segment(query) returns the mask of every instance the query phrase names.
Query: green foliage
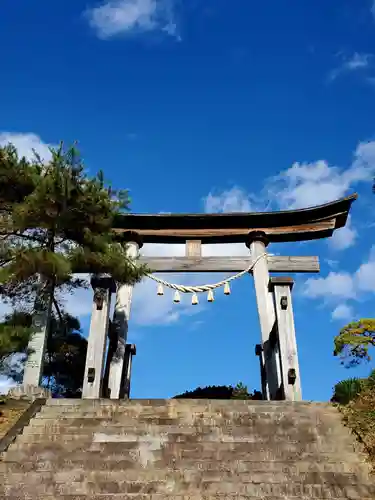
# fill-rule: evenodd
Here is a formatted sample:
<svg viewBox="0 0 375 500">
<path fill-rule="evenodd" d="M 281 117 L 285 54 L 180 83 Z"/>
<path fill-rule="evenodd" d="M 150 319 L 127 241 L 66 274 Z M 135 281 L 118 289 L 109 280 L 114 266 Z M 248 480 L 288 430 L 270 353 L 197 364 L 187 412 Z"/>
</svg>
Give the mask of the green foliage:
<svg viewBox="0 0 375 500">
<path fill-rule="evenodd" d="M 32 332 L 31 323 L 31 315 L 24 312 L 15 312 L 6 316 L 4 321 L 0 325 L 0 367 L 4 360 L 15 352 L 26 353 L 29 339 Z"/>
<path fill-rule="evenodd" d="M 129 210 L 129 199 L 127 191 L 117 191 L 105 185 L 102 171 L 95 177 L 88 177 L 79 153 L 74 146 L 65 150 L 62 143 L 57 149 L 51 149 L 51 160 L 45 163 L 36 155 L 32 161 L 19 157 L 15 148 L 11 145 L 0 148 L 0 300 L 10 303 L 15 308 L 31 311 L 38 296 L 38 308 L 45 309 L 52 294 L 54 306 L 58 309 L 57 292 L 69 293 L 80 287 L 88 287 L 87 281 L 78 277 L 76 273 L 109 274 L 118 282 L 134 284 L 140 280 L 146 271 L 146 267 L 136 265 L 126 256 L 126 248 L 119 243 L 119 238 L 112 228 L 114 219 L 125 210 Z M 5 323 L 0 326 L 0 359 L 12 352 L 24 352 L 30 335 L 30 328 Z"/>
<path fill-rule="evenodd" d="M 367 382 L 363 391 L 353 400 L 347 405 L 338 407 L 343 415 L 345 423 L 357 437 L 362 444 L 369 457 L 374 470 L 375 472 L 375 389 L 371 382 L 368 386 Z M 369 378 L 372 378 L 371 374 Z"/>
<path fill-rule="evenodd" d="M 375 389 L 375 369 L 371 371 L 369 376 L 368 378 L 364 380 L 366 388 L 367 389 Z"/>
<path fill-rule="evenodd" d="M 240 382 L 233 388 L 232 397 L 232 399 L 250 399 L 251 397 L 248 391 L 248 388 L 241 382 Z"/>
<path fill-rule="evenodd" d="M 84 375 L 87 347 L 87 340 L 81 335 L 79 319 L 73 317 L 68 314 L 64 314 L 60 321 L 53 315 L 50 325 L 49 335 L 47 341 L 45 360 L 43 372 L 44 384 L 47 387 L 55 394 L 61 394 L 67 397 L 73 397 L 79 395 L 82 387 Z"/>
<path fill-rule="evenodd" d="M 356 378 L 352 378 L 345 380 L 341 381 L 335 385 L 334 390 L 334 394 L 331 401 L 343 405 L 347 405 L 351 401 L 358 397 L 359 394 L 363 391 L 365 387 L 365 382 L 361 379 Z"/>
<path fill-rule="evenodd" d="M 236 387 L 230 386 L 208 386 L 203 388 L 199 387 L 192 391 L 186 391 L 185 393 L 178 395 L 173 398 L 177 399 L 250 399 L 261 399 L 259 391 L 254 391 L 254 395 L 249 393 L 247 387 L 240 383 Z"/>
<path fill-rule="evenodd" d="M 341 357 L 341 363 L 349 367 L 357 365 L 364 360 L 368 362 L 371 358 L 369 354 L 369 348 L 375 345 L 375 319 L 361 319 L 361 320 L 347 324 L 334 339 L 334 355 Z"/>
<path fill-rule="evenodd" d="M 203 388 L 199 387 L 192 391 L 186 391 L 185 393 L 175 396 L 176 399 L 180 398 L 185 399 L 185 398 L 192 399 L 230 399 L 234 389 L 230 386 L 208 386 Z"/>
<path fill-rule="evenodd" d="M 0 233 L 2 237 L 0 248 L 0 291 L 2 298 L 18 303 L 20 296 L 26 302 L 35 297 L 39 276 L 43 285 L 52 288 L 67 286 L 74 288 L 83 286 L 83 282 L 73 277 L 76 272 L 111 273 L 119 282 L 132 284 L 140 280 L 146 267 L 134 266 L 126 256 L 124 248 L 118 244 L 112 225 L 114 218 L 130 206 L 127 191 L 116 191 L 109 187 L 105 187 L 102 172 L 93 178 L 88 177 L 78 151 L 73 147 L 65 150 L 62 144 L 58 149 L 51 149 L 52 159 L 45 164 L 36 156 L 34 161 L 29 162 L 24 158 L 18 158 L 16 149 L 11 145 L 0 149 Z"/>
</svg>

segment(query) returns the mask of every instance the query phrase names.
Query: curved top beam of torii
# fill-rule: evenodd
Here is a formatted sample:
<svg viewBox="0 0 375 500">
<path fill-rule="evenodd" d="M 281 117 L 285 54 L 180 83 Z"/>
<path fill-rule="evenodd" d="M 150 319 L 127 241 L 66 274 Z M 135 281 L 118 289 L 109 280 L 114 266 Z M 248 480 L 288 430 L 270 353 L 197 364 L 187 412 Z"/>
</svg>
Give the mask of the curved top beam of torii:
<svg viewBox="0 0 375 500">
<path fill-rule="evenodd" d="M 345 226 L 352 203 L 357 197 L 357 193 L 353 195 L 325 204 L 308 208 L 284 211 L 264 212 L 204 214 L 122 214 L 117 217 L 114 224 L 115 231 L 121 233 L 130 231 L 139 234 L 144 243 L 184 243 L 188 240 L 199 240 L 203 243 L 222 243 L 245 242 L 249 233 L 253 231 L 261 231 L 266 234 L 270 242 L 287 242 L 318 239 L 332 236 L 335 230 Z"/>
</svg>

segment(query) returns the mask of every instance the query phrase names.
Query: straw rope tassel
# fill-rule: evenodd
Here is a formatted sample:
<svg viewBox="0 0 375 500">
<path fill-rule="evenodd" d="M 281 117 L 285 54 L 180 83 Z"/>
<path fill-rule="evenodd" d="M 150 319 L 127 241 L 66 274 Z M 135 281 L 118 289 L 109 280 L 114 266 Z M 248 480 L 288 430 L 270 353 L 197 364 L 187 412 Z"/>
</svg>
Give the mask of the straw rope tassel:
<svg viewBox="0 0 375 500">
<path fill-rule="evenodd" d="M 224 294 L 226 295 L 230 295 L 231 292 L 229 283 L 227 282 L 226 281 L 224 288 Z"/>
<path fill-rule="evenodd" d="M 160 296 L 164 295 L 163 285 L 160 282 L 157 289 L 157 295 Z"/>
<path fill-rule="evenodd" d="M 210 302 L 214 302 L 214 295 L 212 290 L 209 290 L 208 292 L 207 301 Z"/>
<path fill-rule="evenodd" d="M 180 295 L 179 291 L 176 290 L 175 294 L 174 295 L 174 303 L 180 303 Z"/>
</svg>

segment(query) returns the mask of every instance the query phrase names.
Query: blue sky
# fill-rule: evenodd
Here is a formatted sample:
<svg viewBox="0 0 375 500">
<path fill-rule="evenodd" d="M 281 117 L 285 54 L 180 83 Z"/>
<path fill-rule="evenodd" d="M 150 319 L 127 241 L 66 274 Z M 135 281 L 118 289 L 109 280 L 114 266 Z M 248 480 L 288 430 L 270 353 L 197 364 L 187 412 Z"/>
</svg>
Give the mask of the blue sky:
<svg viewBox="0 0 375 500">
<path fill-rule="evenodd" d="M 0 143 L 13 142 L 22 154 L 29 155 L 33 147 L 48 159 L 47 145 L 77 140 L 90 173 L 102 169 L 116 187 L 131 189 L 133 212 L 188 212 L 254 210 L 295 208 L 328 202 L 355 191 L 359 193 L 348 226 L 329 241 L 292 245 L 272 245 L 269 252 L 287 255 L 318 255 L 322 261 L 320 276 L 298 276 L 293 295 L 304 399 L 323 400 L 330 398 L 333 384 L 344 377 L 367 374 L 371 366 L 348 371 L 332 356 L 333 337 L 348 320 L 373 316 L 375 303 L 374 199 L 370 184 L 375 171 L 375 7 L 370 0 L 334 0 L 330 2 L 311 0 L 231 0 L 121 0 L 109 2 L 2 0 L 0 10 L 0 44 L 2 52 Z M 234 285 L 231 297 L 218 296 L 216 302 L 192 308 L 188 302 L 175 306 L 170 297 L 157 298 L 154 284 L 147 280 L 135 290 L 129 340 L 137 344 L 132 383 L 133 397 L 168 397 L 199 385 L 247 383 L 250 389 L 259 388 L 259 366 L 253 350 L 260 337 L 252 280 L 248 276 Z M 91 296 L 81 291 L 78 296 L 66 299 L 68 308 L 79 315 L 87 333 Z M 204 248 L 205 254 L 248 254 L 243 244 L 229 248 Z M 168 276 L 172 280 L 182 283 L 215 281 L 222 276 Z M 182 247 L 143 248 L 145 253 L 163 255 L 183 254 Z"/>
</svg>

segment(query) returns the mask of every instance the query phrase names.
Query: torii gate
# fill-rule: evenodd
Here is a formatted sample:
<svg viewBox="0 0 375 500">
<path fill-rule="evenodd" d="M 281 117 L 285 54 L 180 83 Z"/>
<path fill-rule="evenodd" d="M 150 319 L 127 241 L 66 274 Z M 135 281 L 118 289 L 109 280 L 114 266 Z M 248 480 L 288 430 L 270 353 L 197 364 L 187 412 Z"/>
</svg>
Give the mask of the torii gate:
<svg viewBox="0 0 375 500">
<path fill-rule="evenodd" d="M 269 243 L 306 241 L 333 236 L 334 231 L 345 226 L 352 203 L 358 196 L 354 195 L 326 204 L 304 209 L 275 212 L 206 214 L 122 214 L 117 217 L 114 227 L 126 245 L 129 257 L 137 259 L 143 243 L 186 244 L 186 257 L 140 257 L 139 262 L 147 264 L 153 273 L 200 272 L 241 272 L 253 266 L 249 272 L 253 274 L 261 334 L 261 343 L 256 345 L 256 354 L 259 355 L 263 398 L 269 400 L 283 399 L 297 401 L 302 399 L 301 387 L 291 295 L 294 280 L 289 277 L 270 277 L 270 273 L 319 273 L 319 257 L 300 256 L 296 257 L 267 255 L 266 249 Z M 110 276 L 92 278 L 94 294 L 82 398 L 95 399 L 104 395 L 114 399 L 129 397 L 131 362 L 136 347 L 126 344 L 133 286 L 116 284 Z M 201 246 L 208 243 L 244 243 L 250 249 L 250 259 L 242 257 L 202 257 Z M 29 370 L 26 364 L 24 385 L 39 385 L 41 368 Z M 108 332 L 111 323 L 116 334 L 112 351 L 105 371 L 105 355 Z M 111 296 L 116 291 L 116 301 L 113 322 L 109 319 Z M 103 378 L 109 390 L 103 394 Z"/>
</svg>

